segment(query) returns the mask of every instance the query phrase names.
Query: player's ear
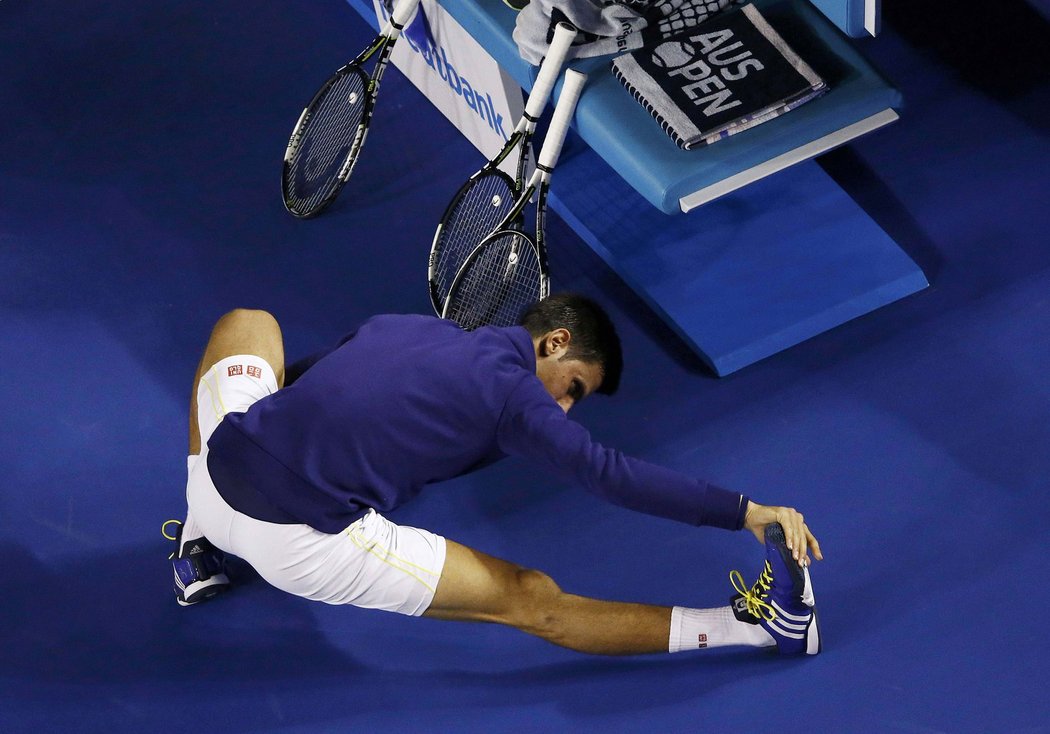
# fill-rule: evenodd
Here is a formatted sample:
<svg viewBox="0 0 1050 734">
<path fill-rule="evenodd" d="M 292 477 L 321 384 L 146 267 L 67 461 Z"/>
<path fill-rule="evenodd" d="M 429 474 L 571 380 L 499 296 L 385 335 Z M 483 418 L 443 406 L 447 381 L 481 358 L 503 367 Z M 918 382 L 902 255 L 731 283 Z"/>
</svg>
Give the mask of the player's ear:
<svg viewBox="0 0 1050 734">
<path fill-rule="evenodd" d="M 544 341 L 547 346 L 547 354 L 554 354 L 566 351 L 571 341 L 571 334 L 566 328 L 560 328 L 550 331 L 546 336 Z"/>
</svg>

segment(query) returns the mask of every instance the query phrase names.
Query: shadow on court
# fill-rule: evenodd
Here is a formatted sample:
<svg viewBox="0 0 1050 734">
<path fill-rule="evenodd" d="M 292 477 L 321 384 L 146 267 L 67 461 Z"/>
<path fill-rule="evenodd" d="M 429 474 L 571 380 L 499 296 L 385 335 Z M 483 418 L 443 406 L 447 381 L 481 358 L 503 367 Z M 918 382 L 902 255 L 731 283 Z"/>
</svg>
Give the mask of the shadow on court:
<svg viewBox="0 0 1050 734">
<path fill-rule="evenodd" d="M 268 587 L 242 562 L 233 560 L 234 591 L 201 607 L 178 608 L 167 586 L 166 562 L 155 544 L 46 565 L 20 544 L 0 543 L 0 587 L 5 589 L 5 616 L 0 638 L 2 669 L 21 721 L 78 722 L 79 731 L 94 731 L 102 720 L 113 722 L 113 730 L 135 730 L 135 724 L 185 715 L 186 705 L 211 722 L 230 718 L 243 730 L 275 723 L 310 723 L 390 713 L 415 718 L 458 716 L 465 710 L 507 705 L 551 707 L 572 718 L 628 714 L 716 696 L 722 686 L 784 672 L 776 656 L 766 651 L 715 651 L 703 657 L 604 659 L 566 653 L 562 662 L 517 665 L 508 654 L 547 644 L 501 628 L 510 643 L 485 650 L 485 625 L 477 625 L 479 650 L 434 656 L 434 652 L 463 640 L 464 625 L 342 608 L 321 608 Z M 399 649 L 415 638 L 424 648 L 407 659 Z M 635 682 L 640 675 L 650 682 L 642 689 Z M 474 664 L 463 668 L 462 661 L 475 655 Z"/>
</svg>

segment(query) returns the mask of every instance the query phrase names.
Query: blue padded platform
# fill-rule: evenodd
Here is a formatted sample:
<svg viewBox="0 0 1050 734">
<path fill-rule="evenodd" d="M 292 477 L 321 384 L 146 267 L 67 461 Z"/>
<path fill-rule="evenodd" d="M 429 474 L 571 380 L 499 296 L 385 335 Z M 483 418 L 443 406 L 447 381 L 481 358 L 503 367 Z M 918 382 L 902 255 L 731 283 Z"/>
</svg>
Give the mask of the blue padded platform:
<svg viewBox="0 0 1050 734">
<path fill-rule="evenodd" d="M 881 11 L 881 0 L 809 0 L 817 7 L 841 30 L 851 36 L 856 37 L 868 35 L 876 35 L 879 31 Z"/>
<path fill-rule="evenodd" d="M 595 153 L 580 144 L 563 157 L 552 180 L 551 207 L 651 306 L 720 377 L 926 287 L 928 283 L 921 270 L 815 162 L 805 162 L 780 176 L 768 178 L 681 217 L 668 217 L 648 206 Z M 557 273 L 552 273 L 553 287 L 557 288 Z"/>
<path fill-rule="evenodd" d="M 791 45 L 827 80 L 832 90 L 822 97 L 767 123 L 703 149 L 681 151 L 660 127 L 611 75 L 608 58 L 579 60 L 572 65 L 590 75 L 573 122 L 582 139 L 651 204 L 667 214 L 684 212 L 800 161 L 810 158 L 895 119 L 902 97 L 853 47 L 851 43 L 807 0 L 757 0 L 756 5 Z M 442 0 L 442 6 L 463 25 L 519 84 L 530 89 L 535 69 L 521 59 L 511 35 L 516 15 L 499 0 Z"/>
</svg>

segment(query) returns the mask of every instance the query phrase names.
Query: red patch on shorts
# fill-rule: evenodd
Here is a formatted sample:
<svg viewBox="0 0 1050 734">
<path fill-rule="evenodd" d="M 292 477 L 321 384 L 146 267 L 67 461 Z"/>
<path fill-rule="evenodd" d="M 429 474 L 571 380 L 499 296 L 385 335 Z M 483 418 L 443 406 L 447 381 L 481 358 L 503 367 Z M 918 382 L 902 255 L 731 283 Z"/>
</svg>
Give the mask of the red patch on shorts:
<svg viewBox="0 0 1050 734">
<path fill-rule="evenodd" d="M 259 379 L 262 377 L 262 372 L 260 367 L 256 366 L 249 365 L 247 368 L 247 375 Z"/>
<path fill-rule="evenodd" d="M 243 374 L 243 365 L 232 365 L 228 367 L 228 376 L 235 376 Z"/>
</svg>

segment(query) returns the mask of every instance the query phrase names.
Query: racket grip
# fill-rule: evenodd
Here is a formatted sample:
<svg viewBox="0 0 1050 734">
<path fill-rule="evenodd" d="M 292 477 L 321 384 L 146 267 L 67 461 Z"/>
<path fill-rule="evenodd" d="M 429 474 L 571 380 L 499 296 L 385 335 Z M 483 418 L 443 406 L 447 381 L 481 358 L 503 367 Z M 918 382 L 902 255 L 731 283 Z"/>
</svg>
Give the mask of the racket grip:
<svg viewBox="0 0 1050 734">
<path fill-rule="evenodd" d="M 552 40 L 545 57 L 542 62 L 526 104 L 525 114 L 534 119 L 539 117 L 547 103 L 551 92 L 577 33 L 576 28 L 568 23 L 562 22 L 557 24 Z"/>
<path fill-rule="evenodd" d="M 397 0 L 394 5 L 390 21 L 394 27 L 393 29 L 396 33 L 400 33 L 400 27 L 404 27 L 411 18 L 421 0 Z"/>
<path fill-rule="evenodd" d="M 567 134 L 568 128 L 577 103 L 587 80 L 587 75 L 569 68 L 566 72 L 560 95 L 538 159 L 538 165 L 545 169 L 553 168 L 557 161 Z"/>
</svg>

